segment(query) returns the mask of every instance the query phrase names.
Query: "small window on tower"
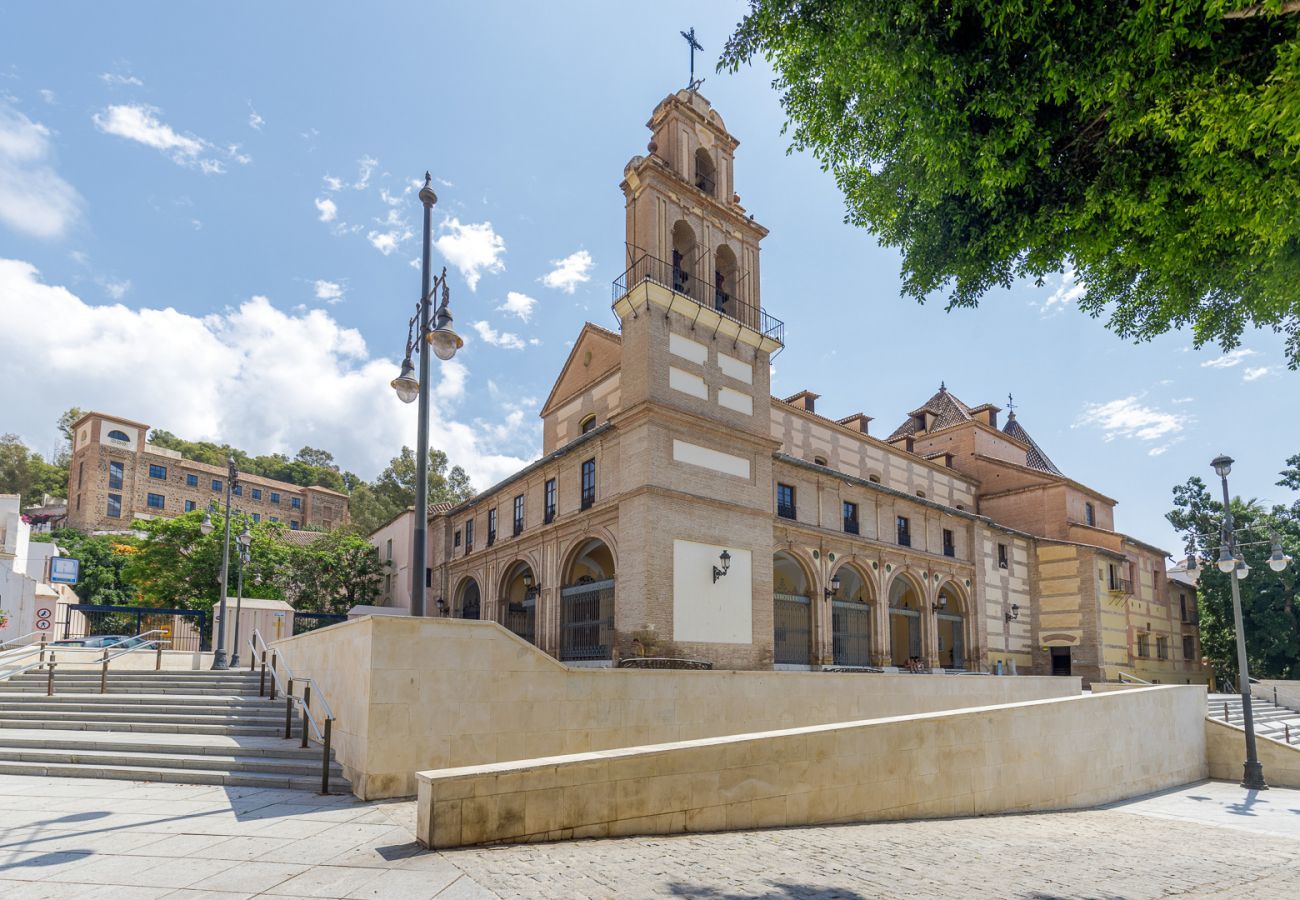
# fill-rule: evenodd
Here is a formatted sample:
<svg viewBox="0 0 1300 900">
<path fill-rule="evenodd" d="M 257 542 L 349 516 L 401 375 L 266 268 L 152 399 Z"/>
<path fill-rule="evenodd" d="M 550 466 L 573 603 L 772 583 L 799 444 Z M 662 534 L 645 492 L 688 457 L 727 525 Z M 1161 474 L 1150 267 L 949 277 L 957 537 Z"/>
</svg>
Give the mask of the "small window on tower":
<svg viewBox="0 0 1300 900">
<path fill-rule="evenodd" d="M 597 421 L 596 416 L 594 414 L 584 417 L 580 422 L 580 430 L 582 434 L 588 433 L 594 429 Z"/>
</svg>

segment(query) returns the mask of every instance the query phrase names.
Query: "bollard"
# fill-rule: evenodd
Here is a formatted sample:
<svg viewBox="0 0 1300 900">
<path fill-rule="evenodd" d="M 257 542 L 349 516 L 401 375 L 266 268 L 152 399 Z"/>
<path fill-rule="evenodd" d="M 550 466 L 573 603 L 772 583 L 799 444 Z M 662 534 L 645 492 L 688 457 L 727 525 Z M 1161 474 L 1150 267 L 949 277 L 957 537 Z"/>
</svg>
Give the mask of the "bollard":
<svg viewBox="0 0 1300 900">
<path fill-rule="evenodd" d="M 274 701 L 277 697 L 276 664 L 277 658 L 273 651 L 271 659 L 271 677 L 269 685 L 270 699 Z"/>
<path fill-rule="evenodd" d="M 45 662 L 46 642 L 46 636 L 42 633 L 40 644 L 41 644 L 39 658 L 39 662 L 43 664 Z"/>
<path fill-rule="evenodd" d="M 107 690 L 107 682 L 108 666 L 109 650 L 105 647 L 102 658 L 101 675 L 100 693 L 105 694 Z"/>
<path fill-rule="evenodd" d="M 311 685 L 309 681 L 304 687 L 303 703 L 302 708 L 302 724 L 301 747 L 305 749 L 308 745 L 308 720 L 311 689 Z"/>
<path fill-rule="evenodd" d="M 156 650 L 155 671 L 161 671 L 162 647 L 162 643 L 160 640 L 156 645 Z"/>
<path fill-rule="evenodd" d="M 1277 689 L 1275 685 L 1272 689 L 1273 697 L 1273 704 L 1277 706 Z"/>
<path fill-rule="evenodd" d="M 51 649 L 48 668 L 47 696 L 53 696 L 54 692 L 55 656 L 54 651 Z"/>
<path fill-rule="evenodd" d="M 1284 723 L 1285 733 L 1285 742 L 1289 745 L 1291 744 L 1289 723 Z"/>
<path fill-rule="evenodd" d="M 1224 721 L 1227 722 L 1229 721 L 1229 709 L 1228 704 L 1225 700 L 1224 705 Z"/>
<path fill-rule="evenodd" d="M 324 721 L 323 738 L 322 744 L 323 748 L 322 787 L 321 794 L 329 794 L 329 785 L 331 734 L 332 718 L 326 717 Z"/>
<path fill-rule="evenodd" d="M 266 664 L 264 656 L 260 664 L 259 696 L 266 696 Z"/>
<path fill-rule="evenodd" d="M 285 694 L 286 709 L 285 720 L 285 730 L 284 737 L 288 740 L 291 736 L 293 699 L 293 679 L 290 677 Z"/>
</svg>

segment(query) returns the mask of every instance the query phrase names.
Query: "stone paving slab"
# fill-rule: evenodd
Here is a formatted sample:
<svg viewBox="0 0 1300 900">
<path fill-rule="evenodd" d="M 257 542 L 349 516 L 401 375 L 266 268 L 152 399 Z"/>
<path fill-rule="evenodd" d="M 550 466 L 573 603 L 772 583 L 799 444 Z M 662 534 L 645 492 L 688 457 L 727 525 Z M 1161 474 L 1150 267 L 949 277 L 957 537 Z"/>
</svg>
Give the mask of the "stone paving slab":
<svg viewBox="0 0 1300 900">
<path fill-rule="evenodd" d="M 415 805 L 411 800 L 364 803 L 348 796 L 323 797 L 305 792 L 0 776 L 0 898 L 32 898 L 387 898 L 483 900 L 496 897 L 599 898 L 619 897 L 776 898 L 1014 898 L 1300 897 L 1300 791 L 1278 790 L 1252 794 L 1231 783 L 1205 782 L 1100 809 L 1075 812 L 570 842 L 427 852 L 413 840 Z"/>
</svg>

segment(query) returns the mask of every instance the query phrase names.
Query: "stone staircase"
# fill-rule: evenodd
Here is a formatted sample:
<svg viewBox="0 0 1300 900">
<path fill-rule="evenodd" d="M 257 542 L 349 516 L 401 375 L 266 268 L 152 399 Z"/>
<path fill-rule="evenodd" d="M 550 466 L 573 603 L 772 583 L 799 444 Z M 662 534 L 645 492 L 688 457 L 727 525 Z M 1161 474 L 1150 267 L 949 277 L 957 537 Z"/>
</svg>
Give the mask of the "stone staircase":
<svg viewBox="0 0 1300 900">
<path fill-rule="evenodd" d="M 1300 712 L 1259 698 L 1252 698 L 1252 711 L 1256 735 L 1285 741 L 1289 725 L 1291 744 L 1300 747 Z M 1210 694 L 1207 701 L 1209 717 L 1239 727 L 1244 726 L 1241 694 Z"/>
<path fill-rule="evenodd" d="M 54 696 L 47 696 L 47 675 L 37 672 L 19 674 L 0 682 L 0 773 L 104 778 L 233 786 L 321 790 L 322 752 L 318 744 L 300 748 L 301 722 L 296 709 L 291 726 L 292 739 L 285 739 L 285 702 L 259 696 L 259 675 L 243 671 L 109 671 L 106 693 L 100 694 L 100 671 L 57 671 Z M 351 791 L 336 762 L 331 760 L 330 793 Z"/>
</svg>

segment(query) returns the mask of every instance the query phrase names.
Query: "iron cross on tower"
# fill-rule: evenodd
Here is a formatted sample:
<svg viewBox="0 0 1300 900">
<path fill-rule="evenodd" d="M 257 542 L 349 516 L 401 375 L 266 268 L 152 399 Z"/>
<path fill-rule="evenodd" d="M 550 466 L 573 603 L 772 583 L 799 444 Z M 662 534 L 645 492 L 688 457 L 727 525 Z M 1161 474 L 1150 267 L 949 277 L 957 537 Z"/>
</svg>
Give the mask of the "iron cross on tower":
<svg viewBox="0 0 1300 900">
<path fill-rule="evenodd" d="M 690 49 L 690 80 L 687 89 L 695 92 L 705 79 L 696 80 L 694 76 L 694 55 L 697 50 L 702 52 L 704 48 L 699 44 L 695 36 L 693 25 L 689 30 L 680 32 L 681 36 L 686 40 Z"/>
</svg>

